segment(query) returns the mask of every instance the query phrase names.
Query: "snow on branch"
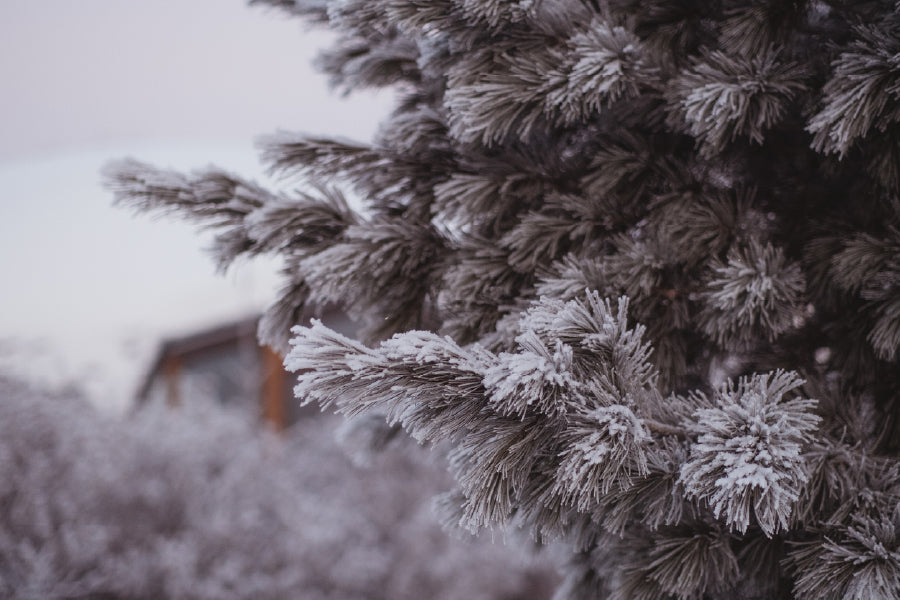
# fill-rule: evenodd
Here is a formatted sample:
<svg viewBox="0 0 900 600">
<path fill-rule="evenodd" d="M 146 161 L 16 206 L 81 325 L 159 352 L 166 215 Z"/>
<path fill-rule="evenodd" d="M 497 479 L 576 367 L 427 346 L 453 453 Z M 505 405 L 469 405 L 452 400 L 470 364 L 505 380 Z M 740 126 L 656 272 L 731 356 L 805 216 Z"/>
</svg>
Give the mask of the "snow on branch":
<svg viewBox="0 0 900 600">
<path fill-rule="evenodd" d="M 212 252 L 220 269 L 227 268 L 240 254 L 253 255 L 270 252 L 291 253 L 307 253 L 321 249 L 323 245 L 340 237 L 344 230 L 357 220 L 339 192 L 325 188 L 315 188 L 318 197 L 300 191 L 291 197 L 273 193 L 252 182 L 234 176 L 218 169 L 201 170 L 188 175 L 161 169 L 131 159 L 109 163 L 104 169 L 105 185 L 115 193 L 115 203 L 130 206 L 141 212 L 174 213 L 198 222 L 205 227 L 221 231 L 215 239 Z"/>
<path fill-rule="evenodd" d="M 430 161 L 435 160 L 433 154 L 424 155 L 420 152 L 401 152 L 397 149 L 342 140 L 331 140 L 284 132 L 261 137 L 258 141 L 263 161 L 268 164 L 272 174 L 313 182 L 340 178 L 345 180 L 370 204 L 380 199 L 396 205 L 398 200 L 417 179 L 428 179 L 434 166 Z M 432 138 L 427 138 L 426 145 Z"/>
<path fill-rule="evenodd" d="M 464 14 L 476 20 L 484 21 L 491 27 L 496 27 L 502 23 L 514 23 L 522 20 L 534 10 L 535 6 L 541 3 L 534 0 L 454 0 L 454 4 L 458 5 Z"/>
<path fill-rule="evenodd" d="M 815 4 L 802 0 L 775 1 L 771 0 L 746 0 L 730 5 L 724 12 L 725 18 L 722 22 L 721 44 L 731 52 L 750 56 L 767 51 L 771 45 L 784 43 L 793 29 L 808 26 L 807 21 L 811 18 L 815 18 L 816 8 Z"/>
<path fill-rule="evenodd" d="M 591 513 L 603 519 L 603 528 L 621 538 L 638 521 L 654 532 L 665 525 L 677 525 L 693 507 L 685 500 L 683 486 L 679 483 L 680 467 L 686 462 L 689 452 L 688 444 L 672 435 L 646 444 L 642 450 L 646 460 L 646 472 L 639 477 L 631 477 L 630 485 L 613 487 L 600 500 L 599 506 Z"/>
<path fill-rule="evenodd" d="M 421 75 L 418 66 L 419 50 L 416 44 L 407 38 L 396 36 L 371 36 L 367 38 L 352 38 L 344 40 L 334 48 L 319 55 L 315 64 L 319 70 L 330 75 L 330 84 L 332 88 L 341 89 L 347 94 L 354 90 L 370 87 L 385 87 L 402 82 L 419 82 Z"/>
<path fill-rule="evenodd" d="M 552 45 L 552 41 L 539 37 L 490 56 L 476 55 L 472 58 L 463 58 L 450 69 L 444 104 L 450 114 L 450 135 L 463 142 L 479 141 L 489 147 L 512 135 L 525 140 L 544 118 L 560 124 L 578 121 L 617 101 L 637 95 L 641 87 L 653 80 L 655 70 L 644 60 L 639 39 L 623 28 L 595 19 L 582 31 L 574 34 L 564 45 Z"/>
<path fill-rule="evenodd" d="M 642 325 L 628 326 L 628 301 L 626 297 L 619 298 L 615 310 L 608 299 L 602 299 L 597 291 L 585 293 L 584 300 L 577 298 L 564 303 L 548 297 L 533 305 L 523 316 L 519 326 L 526 331 L 532 331 L 550 348 L 557 340 L 573 348 L 572 370 L 578 377 L 591 382 L 606 393 L 611 400 L 594 400 L 601 405 L 613 403 L 626 403 L 629 396 L 635 401 L 654 388 L 656 372 L 649 360 L 652 350 L 643 337 L 645 329 Z"/>
<path fill-rule="evenodd" d="M 751 236 L 763 237 L 771 230 L 771 224 L 763 213 L 754 205 L 760 195 L 755 187 L 741 187 L 696 196 L 672 197 L 659 208 L 657 214 L 659 221 L 658 234 L 674 252 L 679 260 L 692 265 L 706 263 L 712 257 L 721 256 L 733 242 L 750 243 Z"/>
<path fill-rule="evenodd" d="M 558 340 L 552 352 L 541 342 L 533 332 L 527 332 L 516 339 L 521 350 L 516 353 L 501 353 L 496 364 L 486 370 L 484 383 L 491 396 L 492 405 L 501 413 L 522 418 L 532 409 L 552 417 L 566 414 L 567 404 L 581 395 L 582 385 L 571 375 L 573 356 L 572 349 Z"/>
<path fill-rule="evenodd" d="M 293 170 L 297 170 L 315 177 L 323 177 L 343 175 L 353 179 L 372 169 L 386 169 L 387 161 L 383 155 L 367 145 L 344 141 L 314 138 L 283 132 L 276 134 L 259 138 L 258 143 L 261 149 L 262 160 L 267 163 L 272 174 L 284 174 Z"/>
<path fill-rule="evenodd" d="M 881 359 L 891 361 L 900 354 L 900 227 L 888 227 L 887 231 L 880 235 L 860 233 L 844 241 L 839 252 L 831 257 L 831 274 L 838 286 L 844 291 L 865 300 L 865 307 L 873 319 L 867 339 Z"/>
<path fill-rule="evenodd" d="M 285 362 L 289 369 L 299 372 L 296 393 L 304 402 L 315 401 L 350 415 L 371 411 L 385 412 L 390 422 L 400 423 L 419 441 L 455 443 L 450 464 L 462 488 L 464 504 L 458 521 L 470 529 L 504 523 L 526 496 L 538 473 L 553 472 L 553 488 L 529 500 L 590 511 L 611 488 L 627 488 L 633 478 L 649 474 L 646 450 L 652 435 L 638 414 L 642 404 L 659 401 L 653 388 L 654 371 L 647 361 L 650 348 L 641 341 L 642 328 L 627 329 L 627 301 L 621 299 L 616 311 L 594 291 L 564 304 L 549 299 L 538 302 L 522 317 L 515 352 L 494 354 L 476 345 L 466 348 L 430 332 L 416 331 L 396 335 L 373 350 L 339 335 L 316 322 L 311 328 L 295 328 L 293 347 Z"/>
<path fill-rule="evenodd" d="M 613 486 L 626 490 L 632 483 L 632 475 L 642 477 L 648 474 L 645 446 L 650 442 L 650 434 L 640 419 L 627 406 L 615 404 L 587 411 L 570 419 L 568 426 L 562 435 L 563 449 L 560 454 L 561 463 L 555 479 L 555 492 L 562 497 L 565 503 L 574 505 L 579 511 L 587 511 L 599 503 Z"/>
<path fill-rule="evenodd" d="M 485 528 L 507 525 L 511 517 L 521 505 L 525 491 L 533 479 L 533 472 L 541 470 L 547 458 L 539 449 L 553 448 L 555 428 L 547 427 L 546 420 L 534 415 L 521 419 L 488 414 L 481 414 L 476 426 L 470 427 L 467 433 L 449 453 L 449 467 L 460 486 L 461 494 L 457 525 L 474 533 Z"/>
<path fill-rule="evenodd" d="M 691 446 L 690 460 L 681 468 L 681 480 L 689 496 L 708 503 L 717 517 L 723 516 L 728 526 L 744 534 L 754 521 L 768 537 L 788 528 L 792 508 L 809 476 L 802 453 L 806 445 L 810 443 L 821 419 L 812 413 L 817 401 L 800 398 L 784 399 L 785 395 L 805 383 L 792 372 L 777 371 L 741 379 L 736 387 L 731 381 L 715 392 L 715 408 L 700 408 L 694 414 L 695 421 L 689 427 L 698 440 Z"/>
<path fill-rule="evenodd" d="M 472 336 L 477 335 L 485 346 L 495 350 L 510 348 L 518 331 L 499 331 L 498 322 L 504 315 L 517 322 L 517 312 L 512 306 L 513 300 L 527 281 L 527 276 L 510 270 L 505 250 L 469 236 L 457 249 L 457 261 L 442 272 L 441 291 L 438 297 L 438 306 L 446 316 L 441 330 L 462 342 L 472 341 Z M 484 335 L 493 335 L 494 340 L 487 340 Z M 499 308 L 506 305 L 510 308 Z"/>
<path fill-rule="evenodd" d="M 284 361 L 289 370 L 299 372 L 295 395 L 305 403 L 315 401 L 323 407 L 334 406 L 344 414 L 353 415 L 373 410 L 386 414 L 389 421 L 400 423 L 419 441 L 439 441 L 473 427 L 487 400 L 483 382 L 484 372 L 491 355 L 478 349 L 465 350 L 449 339 L 421 331 L 399 334 L 381 344 L 380 349 L 370 349 L 325 327 L 315 320 L 311 328 L 295 327 L 291 351 Z"/>
<path fill-rule="evenodd" d="M 798 598 L 820 598 L 824 600 L 888 600 L 900 597 L 900 505 L 895 505 L 893 512 L 877 517 L 856 516 L 850 524 L 841 526 L 816 540 L 798 544 L 788 558 L 798 573 L 794 583 L 794 592 Z"/>
<path fill-rule="evenodd" d="M 805 66 L 783 61 L 774 50 L 768 49 L 761 53 L 747 57 L 730 55 L 720 51 L 714 51 L 696 60 L 694 65 L 671 83 L 667 94 L 671 103 L 670 123 L 674 126 L 682 125 L 700 144 L 701 154 L 708 157 L 715 156 L 738 137 L 745 137 L 757 144 L 763 144 L 765 137 L 765 131 L 780 122 L 788 113 L 794 100 L 806 89 L 804 81 L 808 76 Z"/>
<path fill-rule="evenodd" d="M 521 169 L 514 171 L 508 167 L 502 173 L 453 173 L 434 186 L 434 221 L 457 227 L 467 232 L 477 228 L 498 233 L 509 226 L 506 222 L 511 214 L 517 213 L 537 204 L 550 189 L 550 184 L 536 172 L 537 165 L 523 165 Z"/>
<path fill-rule="evenodd" d="M 312 289 L 311 300 L 322 304 L 330 302 L 339 304 L 354 318 L 367 319 L 370 327 L 364 337 L 371 339 L 409 329 L 426 327 L 428 305 L 426 295 L 427 285 L 440 266 L 439 258 L 443 248 L 443 240 L 430 225 L 407 221 L 377 219 L 349 227 L 346 231 L 343 240 L 322 251 L 304 258 L 298 265 L 298 269 Z"/>
<path fill-rule="evenodd" d="M 215 219 L 214 225 L 229 225 L 239 222 L 253 210 L 273 200 L 276 196 L 253 183 L 216 168 L 196 171 L 188 176 L 172 170 L 159 169 L 133 159 L 125 159 L 108 163 L 103 170 L 104 182 L 115 194 L 114 198 L 116 203 L 129 205 L 139 210 L 148 211 L 170 212 L 181 211 L 185 216 L 196 219 Z"/>
<path fill-rule="evenodd" d="M 875 127 L 883 131 L 891 124 L 900 122 L 900 49 L 900 41 L 896 18 L 889 18 L 881 23 L 856 27 L 856 39 L 832 62 L 833 74 L 824 87 L 823 107 L 809 120 L 807 130 L 814 135 L 811 147 L 820 152 L 838 154 L 843 157 L 857 140 L 865 136 Z"/>
<path fill-rule="evenodd" d="M 552 81 L 545 101 L 546 107 L 559 110 L 565 123 L 583 119 L 592 113 L 619 100 L 636 96 L 647 83 L 654 80 L 656 71 L 645 59 L 639 38 L 624 28 L 595 20 L 585 31 L 572 37 L 569 44 L 571 54 L 561 72 L 564 76 L 565 83 Z"/>
<path fill-rule="evenodd" d="M 456 28 L 460 26 L 461 17 L 458 13 L 457 3 L 452 0 L 384 0 L 384 9 L 390 20 L 400 29 L 408 34 L 436 32 L 445 32 Z"/>
<path fill-rule="evenodd" d="M 727 262 L 713 261 L 711 275 L 705 289 L 701 294 L 703 308 L 700 317 L 704 333 L 725 347 L 743 347 L 752 340 L 764 337 L 771 341 L 802 322 L 804 314 L 803 300 L 806 284 L 800 265 L 787 260 L 784 251 L 767 243 L 763 245 L 755 239 L 745 246 L 732 246 L 727 253 Z"/>
</svg>

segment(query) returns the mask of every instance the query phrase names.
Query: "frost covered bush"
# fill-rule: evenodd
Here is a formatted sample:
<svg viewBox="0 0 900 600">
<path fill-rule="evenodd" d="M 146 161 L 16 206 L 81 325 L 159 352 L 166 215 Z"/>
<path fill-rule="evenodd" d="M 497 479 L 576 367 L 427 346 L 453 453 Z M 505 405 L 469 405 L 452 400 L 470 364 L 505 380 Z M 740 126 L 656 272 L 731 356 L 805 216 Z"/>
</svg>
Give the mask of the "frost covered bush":
<svg viewBox="0 0 900 600">
<path fill-rule="evenodd" d="M 385 450 L 368 469 L 355 468 L 333 441 L 334 420 L 314 420 L 300 424 L 288 440 L 262 432 L 242 418 L 212 408 L 196 411 L 147 410 L 126 421 L 100 416 L 76 395 L 46 395 L 11 380 L 0 379 L 0 597 L 14 599 L 284 599 L 383 600 L 433 598 L 452 600 L 462 598 L 501 599 L 546 597 L 551 575 L 546 565 L 527 571 L 527 555 L 483 541 L 454 539 L 441 530 L 432 512 L 431 498 L 446 483 L 444 472 L 415 453 Z"/>
<path fill-rule="evenodd" d="M 261 338 L 280 347 L 298 374 L 297 397 L 351 415 L 382 413 L 417 439 L 449 447 L 449 466 L 458 487 L 441 502 L 447 520 L 474 531 L 516 525 L 541 540 L 559 540 L 570 551 L 559 599 L 900 599 L 900 176 L 900 3 L 890 0 L 255 0 L 336 31 L 338 42 L 320 56 L 319 66 L 340 90 L 390 86 L 397 94 L 397 107 L 371 142 L 360 143 L 282 132 L 261 139 L 263 161 L 304 193 L 270 191 L 215 168 L 182 175 L 125 159 L 106 172 L 118 202 L 141 210 L 176 212 L 218 231 L 215 259 L 224 266 L 239 256 L 270 252 L 284 257 L 285 288 L 259 327 Z M 364 324 L 362 341 L 350 340 L 318 323 L 298 328 L 304 307 L 336 303 Z M 363 201 L 355 212 L 341 198 L 346 190 Z"/>
</svg>

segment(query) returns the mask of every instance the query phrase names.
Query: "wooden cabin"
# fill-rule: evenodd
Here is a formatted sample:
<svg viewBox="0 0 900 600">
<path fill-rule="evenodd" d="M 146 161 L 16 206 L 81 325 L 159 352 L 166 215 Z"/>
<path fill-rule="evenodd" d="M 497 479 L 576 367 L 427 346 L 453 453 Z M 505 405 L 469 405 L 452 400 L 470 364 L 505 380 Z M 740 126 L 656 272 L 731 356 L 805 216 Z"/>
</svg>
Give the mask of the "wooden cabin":
<svg viewBox="0 0 900 600">
<path fill-rule="evenodd" d="M 256 333 L 260 316 L 253 316 L 163 341 L 151 366 L 144 378 L 137 394 L 137 407 L 150 403 L 161 402 L 173 407 L 200 398 L 240 410 L 246 410 L 277 430 L 282 430 L 300 419 L 319 413 L 318 407 L 301 407 L 292 395 L 294 376 L 284 370 L 281 357 L 269 347 L 259 344 Z M 330 326 L 345 333 L 352 332 L 355 326 L 340 311 L 330 311 L 323 319 Z"/>
</svg>

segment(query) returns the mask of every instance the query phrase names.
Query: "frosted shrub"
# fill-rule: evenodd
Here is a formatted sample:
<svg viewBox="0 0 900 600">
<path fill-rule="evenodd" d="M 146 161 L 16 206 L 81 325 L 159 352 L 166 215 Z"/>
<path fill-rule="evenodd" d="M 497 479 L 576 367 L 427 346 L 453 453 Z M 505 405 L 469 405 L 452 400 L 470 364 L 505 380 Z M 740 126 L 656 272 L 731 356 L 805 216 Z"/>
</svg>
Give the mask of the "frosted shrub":
<svg viewBox="0 0 900 600">
<path fill-rule="evenodd" d="M 263 432 L 240 416 L 211 407 L 189 411 L 150 408 L 125 421 L 99 416 L 79 397 L 68 394 L 48 396 L 15 381 L 1 379 L 0 392 L 0 597 L 17 599 L 90 598 L 141 599 L 373 599 L 542 598 L 552 577 L 546 565 L 529 574 L 527 554 L 482 542 L 452 538 L 440 529 L 431 506 L 431 497 L 441 490 L 447 476 L 420 453 L 387 450 L 367 469 L 356 468 L 334 442 L 334 419 L 302 422 L 287 440 Z"/>
</svg>

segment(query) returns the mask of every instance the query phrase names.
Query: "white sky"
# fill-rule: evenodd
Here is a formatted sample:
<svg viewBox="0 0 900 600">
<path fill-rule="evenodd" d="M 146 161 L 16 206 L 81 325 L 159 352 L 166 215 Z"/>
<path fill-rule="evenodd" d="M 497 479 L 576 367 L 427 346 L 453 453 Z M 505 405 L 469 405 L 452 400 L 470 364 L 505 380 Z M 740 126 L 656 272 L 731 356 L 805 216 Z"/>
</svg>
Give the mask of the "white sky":
<svg viewBox="0 0 900 600">
<path fill-rule="evenodd" d="M 325 79 L 309 66 L 317 50 L 328 45 L 330 36 L 277 13 L 244 6 L 242 0 L 156 0 L 149 2 L 114 0 L 3 0 L 0 4 L 0 303 L 0 368 L 22 372 L 54 386 L 71 378 L 80 381 L 103 407 L 124 408 L 160 339 L 252 313 L 271 301 L 276 284 L 273 262 L 245 265 L 221 278 L 201 249 L 209 242 L 187 225 L 170 220 L 160 222 L 110 207 L 111 195 L 100 187 L 98 169 L 109 159 L 127 156 L 185 170 L 213 163 L 249 177 L 264 179 L 255 157 L 253 137 L 282 129 L 368 140 L 391 103 L 389 95 L 358 95 L 343 100 L 327 91 Z"/>
</svg>

